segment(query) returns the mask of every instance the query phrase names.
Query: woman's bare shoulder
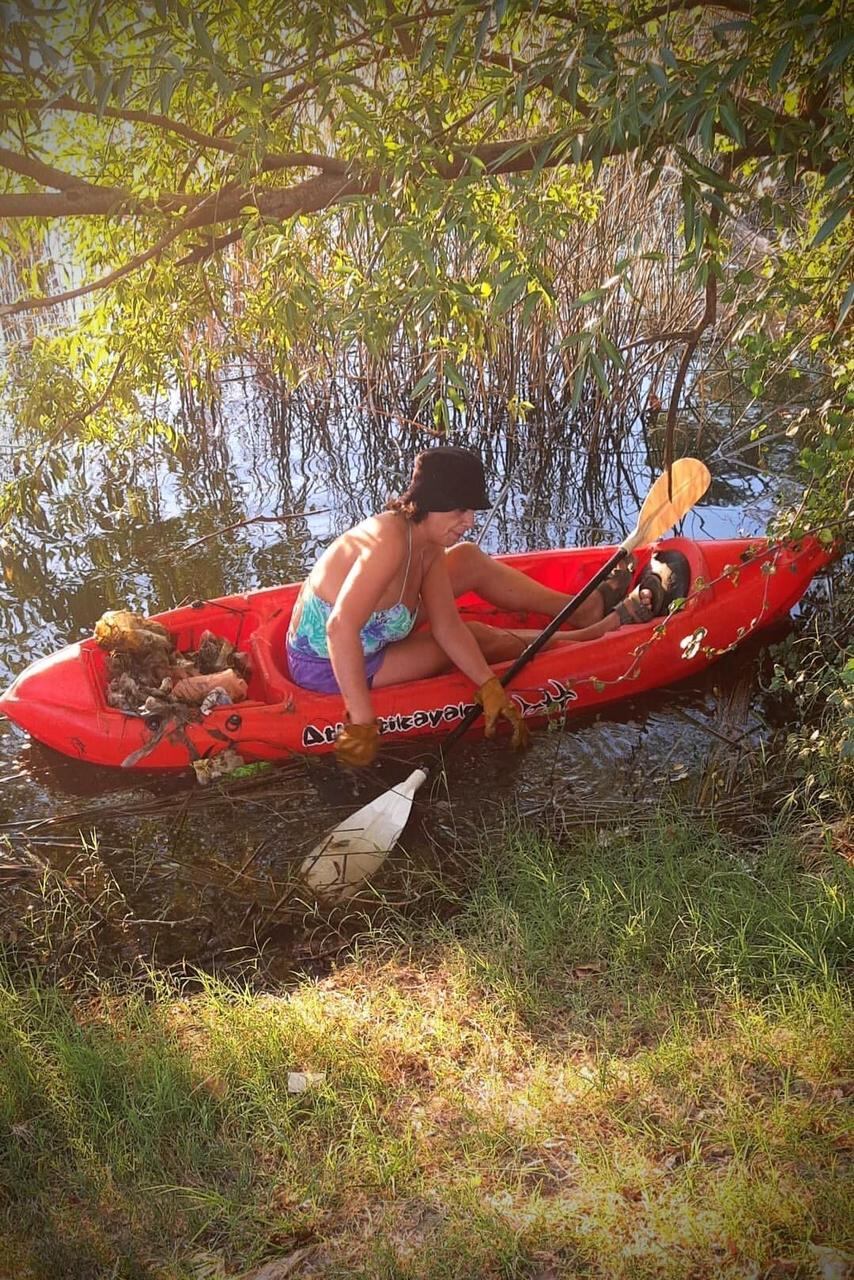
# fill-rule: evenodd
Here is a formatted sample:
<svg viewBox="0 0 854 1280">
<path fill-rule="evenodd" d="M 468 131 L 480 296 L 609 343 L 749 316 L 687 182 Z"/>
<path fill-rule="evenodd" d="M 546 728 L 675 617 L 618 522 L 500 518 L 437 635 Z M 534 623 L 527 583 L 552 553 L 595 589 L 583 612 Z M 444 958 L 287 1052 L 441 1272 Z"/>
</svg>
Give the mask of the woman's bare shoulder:
<svg viewBox="0 0 854 1280">
<path fill-rule="evenodd" d="M 314 573 L 315 585 L 322 585 L 331 579 L 337 587 L 346 575 L 357 562 L 386 563 L 390 575 L 394 572 L 398 562 L 406 556 L 406 529 L 398 527 L 404 523 L 389 512 L 367 518 L 338 536 L 328 547 L 316 565 Z"/>
<path fill-rule="evenodd" d="M 371 549 L 397 550 L 402 549 L 407 545 L 407 534 L 405 522 L 401 517 L 392 512 L 382 512 L 367 518 L 349 531 L 354 541 L 360 548 Z"/>
</svg>

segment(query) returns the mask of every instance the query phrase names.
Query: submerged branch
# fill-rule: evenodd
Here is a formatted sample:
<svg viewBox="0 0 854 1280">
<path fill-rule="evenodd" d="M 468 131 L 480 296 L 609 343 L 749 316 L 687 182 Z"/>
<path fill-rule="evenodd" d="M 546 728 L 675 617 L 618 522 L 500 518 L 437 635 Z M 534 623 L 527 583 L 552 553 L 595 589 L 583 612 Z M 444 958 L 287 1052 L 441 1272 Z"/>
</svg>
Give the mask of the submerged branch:
<svg viewBox="0 0 854 1280">
<path fill-rule="evenodd" d="M 259 515 L 229 524 L 202 536 L 186 544 L 175 551 L 170 551 L 160 558 L 172 558 L 176 555 L 182 555 L 192 549 L 224 534 L 258 523 L 285 523 L 293 520 L 306 519 L 312 516 L 326 513 L 332 509 L 328 508 L 314 509 L 303 512 L 278 514 L 274 515 Z"/>
<path fill-rule="evenodd" d="M 715 273 L 715 263 L 711 261 L 707 263 L 708 275 L 706 282 L 704 311 L 697 324 L 690 332 L 677 372 L 671 393 L 666 423 L 664 449 L 664 463 L 669 478 L 674 455 L 674 443 L 677 413 L 684 384 L 690 364 L 699 343 L 705 331 L 715 324 L 717 312 L 717 277 Z M 720 211 L 716 206 L 710 214 L 710 223 L 716 234 L 720 221 Z"/>
</svg>

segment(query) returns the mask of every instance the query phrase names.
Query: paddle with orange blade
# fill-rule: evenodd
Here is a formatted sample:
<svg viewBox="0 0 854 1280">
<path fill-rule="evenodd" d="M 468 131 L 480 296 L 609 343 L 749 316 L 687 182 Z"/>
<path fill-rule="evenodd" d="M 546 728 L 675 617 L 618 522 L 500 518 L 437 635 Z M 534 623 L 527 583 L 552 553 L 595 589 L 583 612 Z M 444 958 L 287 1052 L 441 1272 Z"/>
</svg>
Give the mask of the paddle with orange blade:
<svg viewBox="0 0 854 1280">
<path fill-rule="evenodd" d="M 321 898 L 336 899 L 351 897 L 362 881 L 377 870 L 396 843 L 411 813 L 414 796 L 453 744 L 462 737 L 482 713 L 482 707 L 475 703 L 445 739 L 441 753 L 427 769 L 418 768 L 406 779 L 351 815 L 326 835 L 302 862 L 299 874 L 306 885 Z M 670 473 L 664 473 L 655 481 L 644 502 L 634 529 L 590 580 L 545 627 L 499 679 L 505 687 L 529 663 L 567 619 L 635 548 L 655 541 L 680 521 L 705 493 L 711 481 L 709 470 L 700 460 L 685 458 L 674 461 Z"/>
</svg>

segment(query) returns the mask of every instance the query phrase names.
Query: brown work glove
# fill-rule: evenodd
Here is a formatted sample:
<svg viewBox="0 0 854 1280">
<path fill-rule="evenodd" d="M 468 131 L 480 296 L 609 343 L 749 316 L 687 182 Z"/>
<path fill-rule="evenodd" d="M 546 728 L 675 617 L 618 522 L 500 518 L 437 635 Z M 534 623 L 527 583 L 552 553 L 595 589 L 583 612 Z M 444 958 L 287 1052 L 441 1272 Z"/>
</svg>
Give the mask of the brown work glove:
<svg viewBox="0 0 854 1280">
<path fill-rule="evenodd" d="M 475 700 L 483 707 L 485 724 L 485 737 L 493 738 L 499 716 L 505 719 L 513 726 L 512 745 L 515 749 L 524 749 L 530 745 L 530 735 L 519 710 L 507 694 L 498 677 L 493 676 L 476 691 Z"/>
<path fill-rule="evenodd" d="M 379 749 L 379 730 L 375 721 L 367 724 L 352 723 L 345 726 L 337 736 L 335 744 L 336 756 L 340 763 L 358 767 L 369 766 L 375 759 Z"/>
</svg>

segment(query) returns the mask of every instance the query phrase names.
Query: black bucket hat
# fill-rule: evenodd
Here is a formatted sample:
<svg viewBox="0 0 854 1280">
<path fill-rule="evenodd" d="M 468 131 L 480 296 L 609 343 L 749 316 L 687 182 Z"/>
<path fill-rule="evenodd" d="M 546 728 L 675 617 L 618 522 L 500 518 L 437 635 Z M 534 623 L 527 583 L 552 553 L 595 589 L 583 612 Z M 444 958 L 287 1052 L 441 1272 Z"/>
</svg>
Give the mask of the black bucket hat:
<svg viewBox="0 0 854 1280">
<path fill-rule="evenodd" d="M 421 511 L 445 512 L 453 510 L 485 510 L 492 506 L 486 491 L 485 479 L 482 461 L 477 454 L 467 449 L 450 446 L 439 446 L 418 454 L 415 460 L 411 482 L 401 499 L 413 502 Z"/>
</svg>

